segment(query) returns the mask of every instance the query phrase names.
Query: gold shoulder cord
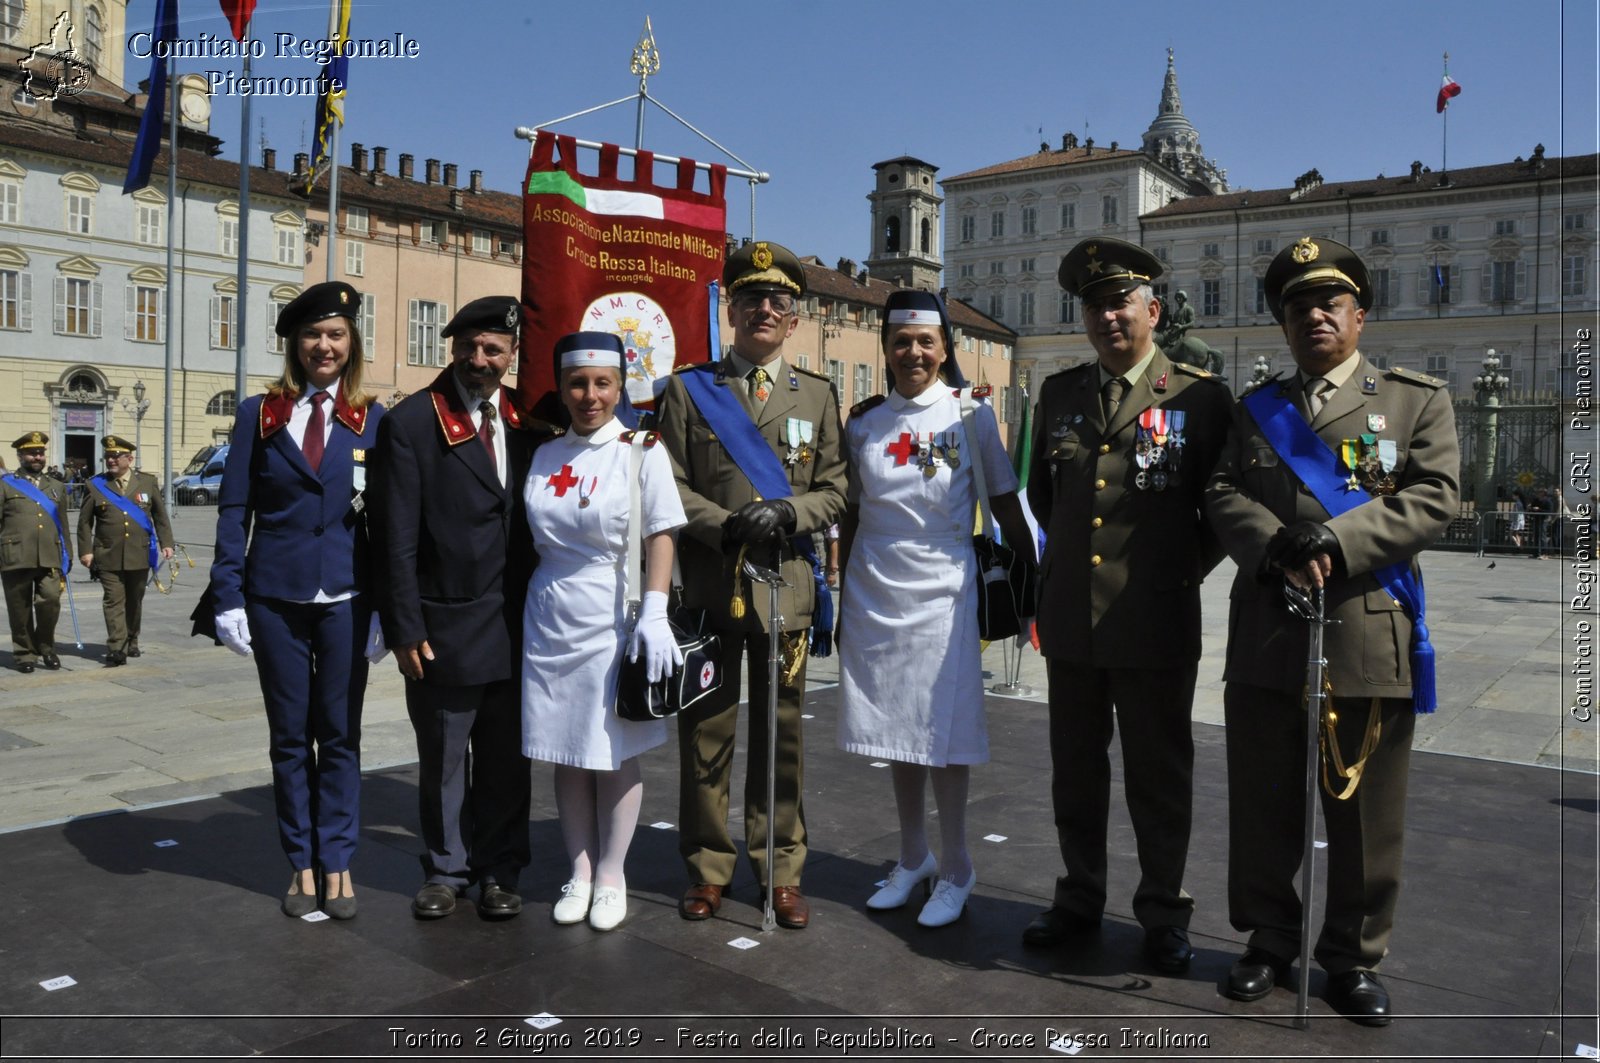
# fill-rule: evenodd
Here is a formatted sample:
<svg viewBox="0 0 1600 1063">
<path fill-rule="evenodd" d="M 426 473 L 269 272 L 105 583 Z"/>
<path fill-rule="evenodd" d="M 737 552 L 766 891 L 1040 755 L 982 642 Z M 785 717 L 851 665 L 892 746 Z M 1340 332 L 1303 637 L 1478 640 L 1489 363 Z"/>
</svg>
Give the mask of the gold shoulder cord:
<svg viewBox="0 0 1600 1063">
<path fill-rule="evenodd" d="M 174 548 L 175 552 L 172 558 L 168 559 L 170 567 L 170 577 L 164 585 L 160 577 L 161 566 L 159 563 L 152 572 L 152 581 L 161 594 L 170 594 L 172 587 L 176 584 L 180 568 L 177 554 L 181 552 L 190 569 L 196 567 L 195 563 L 183 544 L 174 542 Z"/>
<path fill-rule="evenodd" d="M 1359 755 L 1356 762 L 1346 767 L 1337 737 L 1338 713 L 1333 707 L 1331 682 L 1325 679 L 1323 692 L 1325 700 L 1321 719 L 1322 727 L 1318 736 L 1323 788 L 1327 794 L 1337 800 L 1348 800 L 1358 788 L 1366 761 L 1377 746 L 1381 733 L 1381 719 L 1379 698 L 1370 699 L 1369 715 Z M 1342 791 L 1336 792 L 1329 772 L 1331 762 L 1332 776 L 1346 783 Z"/>
</svg>

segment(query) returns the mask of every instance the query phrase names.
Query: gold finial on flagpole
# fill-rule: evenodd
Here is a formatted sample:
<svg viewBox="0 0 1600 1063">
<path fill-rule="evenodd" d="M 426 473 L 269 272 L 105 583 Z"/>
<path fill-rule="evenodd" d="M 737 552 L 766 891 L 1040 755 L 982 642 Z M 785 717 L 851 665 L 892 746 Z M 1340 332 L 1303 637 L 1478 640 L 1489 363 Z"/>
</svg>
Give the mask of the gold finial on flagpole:
<svg viewBox="0 0 1600 1063">
<path fill-rule="evenodd" d="M 630 68 L 631 72 L 640 78 L 640 92 L 645 94 L 647 78 L 660 71 L 660 54 L 653 36 L 653 31 L 648 14 L 640 38 L 633 50 Z"/>
</svg>

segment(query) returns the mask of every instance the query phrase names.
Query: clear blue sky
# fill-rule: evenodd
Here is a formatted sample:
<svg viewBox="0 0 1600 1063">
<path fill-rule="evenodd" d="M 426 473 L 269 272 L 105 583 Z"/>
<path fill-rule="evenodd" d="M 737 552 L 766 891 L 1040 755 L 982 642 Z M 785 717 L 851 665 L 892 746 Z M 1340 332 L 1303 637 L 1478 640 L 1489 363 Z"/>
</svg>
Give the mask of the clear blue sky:
<svg viewBox="0 0 1600 1063">
<path fill-rule="evenodd" d="M 1276 2 L 1089 4 L 1059 0 L 995 0 L 991 2 L 822 0 L 802 5 L 614 0 L 562 4 L 516 0 L 355 0 L 351 32 L 357 39 L 408 35 L 419 43 L 417 60 L 353 60 L 341 162 L 351 141 L 388 147 L 391 171 L 400 152 L 449 162 L 484 171 L 489 187 L 513 192 L 525 171 L 527 147 L 511 131 L 636 92 L 628 58 L 649 13 L 663 62 L 650 94 L 774 178 L 757 192 L 758 234 L 826 260 L 867 255 L 872 163 L 903 154 L 922 157 L 948 176 L 1059 144 L 1065 130 L 1134 148 L 1157 110 L 1168 46 L 1175 48 L 1183 108 L 1234 189 L 1283 187 L 1314 166 L 1330 181 L 1403 173 L 1414 158 L 1439 169 L 1442 122 L 1433 109 L 1445 50 L 1463 91 L 1448 112 L 1451 168 L 1508 161 L 1542 142 L 1550 155 L 1596 152 L 1596 5 L 1590 0 L 1451 0 L 1353 0 L 1326 10 Z M 261 127 L 283 166 L 310 142 L 313 101 L 258 98 L 253 104 L 252 159 L 258 162 Z M 325 35 L 328 4 L 319 0 L 260 0 L 254 30 L 271 45 L 271 33 Z M 658 152 L 718 160 L 718 153 L 653 106 L 646 117 L 645 145 Z M 556 127 L 582 138 L 634 143 L 632 103 Z M 216 0 L 180 0 L 181 33 L 227 34 Z M 211 127 L 237 158 L 239 100 L 218 97 Z M 255 76 L 314 76 L 314 62 L 256 60 Z M 748 192 L 730 180 L 729 228 L 742 236 L 748 229 Z M 155 0 L 130 0 L 128 31 L 149 30 Z M 180 60 L 179 72 L 241 69 L 240 59 Z M 127 58 L 129 85 L 146 76 L 148 60 Z"/>
</svg>

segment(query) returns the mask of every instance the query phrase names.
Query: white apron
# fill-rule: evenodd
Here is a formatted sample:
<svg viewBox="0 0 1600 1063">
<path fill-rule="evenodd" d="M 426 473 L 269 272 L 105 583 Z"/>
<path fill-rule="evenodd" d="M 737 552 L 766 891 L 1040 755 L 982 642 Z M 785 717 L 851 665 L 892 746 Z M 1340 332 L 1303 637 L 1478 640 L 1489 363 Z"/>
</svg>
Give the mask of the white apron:
<svg viewBox="0 0 1600 1063">
<path fill-rule="evenodd" d="M 539 561 L 530 583 L 524 614 L 523 711 L 523 753 L 531 758 L 595 770 L 616 770 L 626 760 L 666 741 L 665 721 L 635 722 L 621 720 L 613 713 L 617 678 L 626 638 L 623 572 L 628 505 L 629 447 L 617 441 L 623 427 L 615 418 L 586 438 L 570 433 L 541 445 L 535 452 L 523 493 Z M 664 445 L 657 444 L 646 450 L 642 470 L 642 535 L 683 526 L 685 517 Z"/>
<path fill-rule="evenodd" d="M 850 500 L 859 506 L 860 520 L 844 576 L 839 647 L 842 697 L 839 743 L 845 751 L 891 760 L 934 766 L 983 763 L 988 757 L 976 607 L 976 563 L 972 544 L 975 498 L 971 462 L 981 456 L 991 494 L 1014 492 L 1017 481 L 1000 443 L 992 409 L 982 404 L 973 412 L 978 446 L 965 439 L 958 400 L 947 385 L 937 384 L 911 400 L 892 392 L 884 402 L 850 419 L 845 432 L 851 466 Z"/>
</svg>

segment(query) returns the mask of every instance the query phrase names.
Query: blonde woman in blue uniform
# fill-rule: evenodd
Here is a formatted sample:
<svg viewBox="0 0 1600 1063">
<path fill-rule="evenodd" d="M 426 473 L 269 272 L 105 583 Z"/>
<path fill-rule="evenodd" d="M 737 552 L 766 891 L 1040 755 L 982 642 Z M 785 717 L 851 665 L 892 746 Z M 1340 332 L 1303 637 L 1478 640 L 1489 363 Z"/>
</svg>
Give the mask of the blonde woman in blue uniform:
<svg viewBox="0 0 1600 1063">
<path fill-rule="evenodd" d="M 665 449 L 647 436 L 639 484 L 645 567 L 642 609 L 631 634 L 626 626 L 624 561 L 628 553 L 631 433 L 625 432 L 614 412 L 623 390 L 624 347 L 611 333 L 579 332 L 561 338 L 555 352 L 560 397 L 572 421 L 568 432 L 536 449 L 523 494 L 539 562 L 530 584 L 524 612 L 523 753 L 533 759 L 553 762 L 558 812 L 572 872 L 551 915 L 560 925 L 587 921 L 595 930 L 612 930 L 626 915 L 625 859 L 643 802 L 639 755 L 666 741 L 666 721 L 633 722 L 620 719 L 614 712 L 619 667 L 625 650 L 634 658 L 643 653 L 652 682 L 682 661 L 665 616 L 676 532 L 687 521 Z"/>
<path fill-rule="evenodd" d="M 845 590 L 840 627 L 841 702 L 840 746 L 851 752 L 889 761 L 901 831 L 899 861 L 866 905 L 875 911 L 903 907 L 920 884 L 933 893 L 917 917 L 923 927 L 945 926 L 960 917 L 977 878 L 966 842 L 965 816 L 970 766 L 988 761 L 976 599 L 977 564 L 972 539 L 977 497 L 973 463 L 982 461 L 990 505 L 1009 543 L 1032 542 L 1016 493 L 1017 485 L 990 406 L 975 402 L 970 417 L 976 439 L 964 428 L 962 381 L 942 300 L 932 293 L 902 290 L 889 295 L 882 335 L 892 393 L 857 404 L 846 426 L 845 439 L 850 466 L 849 499 L 842 527 Z M 929 847 L 924 798 L 930 782 L 939 816 L 941 847 L 937 860 Z"/>
<path fill-rule="evenodd" d="M 216 555 L 211 574 L 217 638 L 234 651 L 256 659 L 267 714 L 279 837 L 294 874 L 281 906 L 286 916 L 303 916 L 318 908 L 317 869 L 322 870 L 321 907 L 332 918 L 349 919 L 357 913 L 349 867 L 359 832 L 360 722 L 369 664 L 384 652 L 367 586 L 367 522 L 363 514 L 366 458 L 384 409 L 361 391 L 362 347 L 354 316 L 361 306 L 361 295 L 347 283 L 313 285 L 283 308 L 274 328 L 288 342 L 282 378 L 264 394 L 239 403 L 219 500 Z"/>
</svg>

